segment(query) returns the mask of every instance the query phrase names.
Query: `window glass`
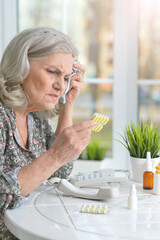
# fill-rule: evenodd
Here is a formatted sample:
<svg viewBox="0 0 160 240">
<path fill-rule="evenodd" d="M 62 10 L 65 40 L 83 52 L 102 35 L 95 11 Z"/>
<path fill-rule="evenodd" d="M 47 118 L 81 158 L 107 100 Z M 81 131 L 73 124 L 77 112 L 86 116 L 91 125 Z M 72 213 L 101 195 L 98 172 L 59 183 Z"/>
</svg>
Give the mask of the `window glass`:
<svg viewBox="0 0 160 240">
<path fill-rule="evenodd" d="M 140 3 L 139 31 L 139 79 L 143 80 L 143 85 L 140 85 L 139 90 L 139 119 L 147 121 L 152 120 L 156 124 L 160 124 L 160 110 L 159 112 L 160 104 L 160 87 L 157 82 L 157 84 L 152 84 L 154 80 L 159 81 L 160 79 L 160 30 L 159 32 L 160 26 L 160 0 L 141 0 Z M 149 85 L 147 85 L 147 81 L 151 81 Z"/>
<path fill-rule="evenodd" d="M 156 125 L 160 125 L 160 86 L 156 85 L 152 85 L 154 86 L 143 86 L 139 87 L 139 96 L 140 101 L 139 110 L 139 119 L 147 121 L 152 120 Z"/>
<path fill-rule="evenodd" d="M 46 26 L 54 27 L 60 30 L 61 30 L 62 24 L 62 13 L 61 8 L 62 8 L 60 0 L 34 0 L 30 1 L 26 0 L 19 0 L 18 3 L 18 7 L 19 21 L 18 23 L 19 31 L 22 31 L 23 29 L 31 27 Z"/>
<path fill-rule="evenodd" d="M 80 50 L 80 57 L 86 66 L 87 68 L 87 77 L 108 78 L 113 77 L 113 1 L 109 0 L 99 0 L 95 1 L 95 0 L 82 1 L 68 0 L 68 33 L 74 37 L 76 43 L 78 43 L 78 47 Z"/>
<path fill-rule="evenodd" d="M 113 0 L 82 0 L 78 1 L 72 0 L 67 0 L 63 1 L 57 0 L 34 0 L 30 1 L 26 0 L 19 0 L 19 31 L 29 27 L 44 26 L 50 26 L 66 32 L 72 37 L 79 50 L 79 60 L 86 68 L 86 79 L 91 78 L 96 78 L 95 84 L 85 84 L 85 85 L 78 99 L 75 104 L 74 123 L 90 119 L 94 112 L 99 112 L 110 116 L 109 122 L 100 133 L 93 133 L 91 138 L 98 138 L 106 147 L 107 152 L 106 155 L 111 157 L 112 153 L 112 83 L 110 84 L 105 83 L 105 79 L 112 79 L 113 73 Z M 104 84 L 98 83 L 100 78 L 104 78 Z"/>
<path fill-rule="evenodd" d="M 160 26 L 160 1 L 158 0 L 141 0 L 140 3 L 140 8 L 139 29 L 139 78 L 142 79 L 160 79 L 160 30 L 159 32 Z"/>
</svg>

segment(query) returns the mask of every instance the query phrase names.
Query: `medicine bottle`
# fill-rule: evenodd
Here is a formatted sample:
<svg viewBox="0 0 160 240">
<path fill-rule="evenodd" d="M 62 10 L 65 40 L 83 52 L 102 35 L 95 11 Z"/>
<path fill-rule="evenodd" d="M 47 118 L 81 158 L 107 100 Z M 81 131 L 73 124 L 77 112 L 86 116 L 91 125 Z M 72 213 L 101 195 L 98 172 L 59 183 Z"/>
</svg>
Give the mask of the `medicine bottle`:
<svg viewBox="0 0 160 240">
<path fill-rule="evenodd" d="M 154 192 L 153 190 L 154 194 L 160 195 L 160 165 L 158 165 L 154 168 L 156 168 L 156 171 L 154 175 Z"/>
<path fill-rule="evenodd" d="M 128 209 L 135 210 L 137 209 L 137 201 L 136 188 L 134 184 L 133 183 L 130 190 L 130 194 L 128 198 Z"/>
<path fill-rule="evenodd" d="M 147 152 L 147 161 L 146 170 L 143 174 L 143 189 L 150 190 L 154 189 L 153 188 L 154 177 L 154 173 L 152 171 L 152 166 L 151 157 L 151 153 L 149 152 Z"/>
</svg>

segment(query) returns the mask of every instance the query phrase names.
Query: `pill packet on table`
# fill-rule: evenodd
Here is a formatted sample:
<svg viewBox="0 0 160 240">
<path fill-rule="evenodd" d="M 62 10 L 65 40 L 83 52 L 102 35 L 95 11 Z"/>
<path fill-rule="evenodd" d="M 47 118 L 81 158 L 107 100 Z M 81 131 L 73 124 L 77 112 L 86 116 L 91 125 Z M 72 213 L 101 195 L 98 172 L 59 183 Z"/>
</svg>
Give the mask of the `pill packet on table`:
<svg viewBox="0 0 160 240">
<path fill-rule="evenodd" d="M 96 132 L 98 132 L 104 127 L 102 126 L 106 125 L 109 120 L 109 117 L 103 114 L 102 114 L 95 112 L 92 117 L 91 120 L 96 121 L 94 122 L 98 122 L 96 123 L 98 124 L 93 127 L 91 127 L 91 131 L 92 130 Z"/>
<path fill-rule="evenodd" d="M 105 206 L 99 205 L 94 205 L 88 204 L 90 205 L 83 204 L 80 210 L 81 213 L 85 213 L 98 214 L 105 214 L 109 213 L 110 209 L 106 204 Z"/>
</svg>

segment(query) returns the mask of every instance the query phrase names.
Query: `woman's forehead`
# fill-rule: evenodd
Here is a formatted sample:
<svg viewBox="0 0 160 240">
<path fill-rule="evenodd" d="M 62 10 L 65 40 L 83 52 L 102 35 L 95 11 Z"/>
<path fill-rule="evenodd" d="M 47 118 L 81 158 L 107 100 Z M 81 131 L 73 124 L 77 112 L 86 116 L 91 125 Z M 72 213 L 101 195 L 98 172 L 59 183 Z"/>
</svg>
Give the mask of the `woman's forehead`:
<svg viewBox="0 0 160 240">
<path fill-rule="evenodd" d="M 63 73 L 64 71 L 65 73 L 66 74 L 70 74 L 72 72 L 73 62 L 74 64 L 74 59 L 72 55 L 73 54 L 65 53 L 54 53 L 49 55 L 44 58 L 37 60 L 29 62 L 34 65 L 34 64 L 38 65 L 43 68 L 45 66 L 50 68 L 54 68 L 52 69 L 57 70 Z"/>
</svg>

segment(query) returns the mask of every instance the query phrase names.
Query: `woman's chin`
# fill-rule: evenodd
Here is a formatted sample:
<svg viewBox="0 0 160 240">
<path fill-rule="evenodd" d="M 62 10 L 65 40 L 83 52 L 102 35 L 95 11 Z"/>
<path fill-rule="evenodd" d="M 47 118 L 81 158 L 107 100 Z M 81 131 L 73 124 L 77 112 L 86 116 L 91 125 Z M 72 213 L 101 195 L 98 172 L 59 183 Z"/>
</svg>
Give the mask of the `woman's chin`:
<svg viewBox="0 0 160 240">
<path fill-rule="evenodd" d="M 53 110 L 57 102 L 53 103 L 51 103 L 46 105 L 44 110 Z"/>
</svg>

